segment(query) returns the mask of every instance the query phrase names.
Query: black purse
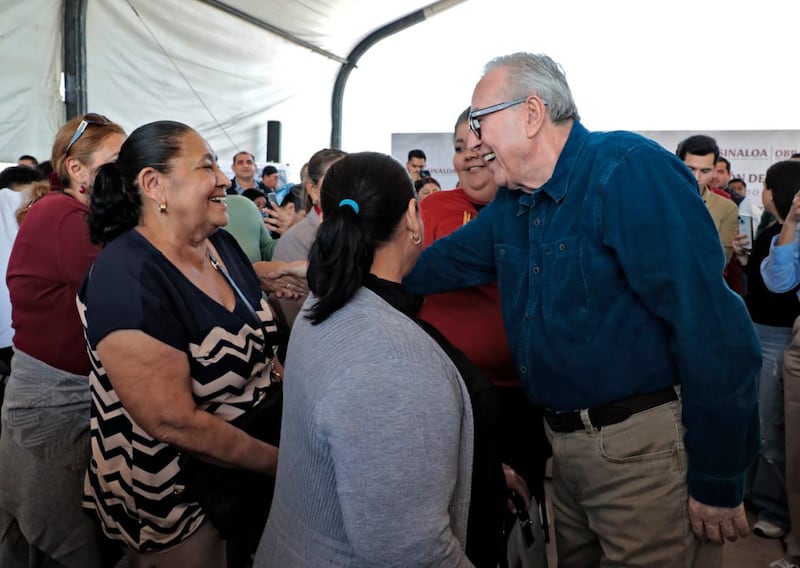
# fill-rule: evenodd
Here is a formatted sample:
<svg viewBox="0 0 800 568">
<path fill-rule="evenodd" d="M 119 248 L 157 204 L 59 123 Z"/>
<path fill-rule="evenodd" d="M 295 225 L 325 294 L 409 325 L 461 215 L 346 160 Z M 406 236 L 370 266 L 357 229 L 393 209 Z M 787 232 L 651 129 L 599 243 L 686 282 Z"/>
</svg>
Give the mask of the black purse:
<svg viewBox="0 0 800 568">
<path fill-rule="evenodd" d="M 272 501 L 275 479 L 270 475 L 216 465 L 186 454 L 182 454 L 179 463 L 187 497 L 198 502 L 206 515 L 223 539 L 235 542 L 248 551 L 255 551 L 266 523 Z M 279 442 L 282 413 L 283 392 L 281 382 L 273 381 L 258 404 L 230 423 L 252 436 L 267 443 L 277 446 Z M 259 317 L 238 287 L 213 256 L 209 253 L 212 265 L 225 279 L 262 327 L 266 342 L 269 337 Z"/>
</svg>

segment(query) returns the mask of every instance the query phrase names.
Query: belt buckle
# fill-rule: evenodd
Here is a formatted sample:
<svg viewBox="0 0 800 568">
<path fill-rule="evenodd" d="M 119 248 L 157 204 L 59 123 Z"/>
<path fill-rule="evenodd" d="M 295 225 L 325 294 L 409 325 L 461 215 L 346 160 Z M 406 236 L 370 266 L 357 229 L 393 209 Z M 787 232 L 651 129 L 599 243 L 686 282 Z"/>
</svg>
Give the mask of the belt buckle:
<svg viewBox="0 0 800 568">
<path fill-rule="evenodd" d="M 567 417 L 573 413 L 569 411 L 563 411 L 553 410 L 545 413 L 545 418 L 552 429 L 557 432 L 566 432 L 571 431 L 570 423 Z"/>
</svg>

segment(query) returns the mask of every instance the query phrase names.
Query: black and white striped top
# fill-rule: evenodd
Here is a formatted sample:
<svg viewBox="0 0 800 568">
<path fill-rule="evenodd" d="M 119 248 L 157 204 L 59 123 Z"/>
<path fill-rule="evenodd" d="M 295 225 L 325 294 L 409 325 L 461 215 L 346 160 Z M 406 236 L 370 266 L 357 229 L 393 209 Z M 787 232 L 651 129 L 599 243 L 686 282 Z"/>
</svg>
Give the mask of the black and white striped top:
<svg viewBox="0 0 800 568">
<path fill-rule="evenodd" d="M 90 380 L 92 398 L 91 429 L 92 454 L 84 486 L 84 508 L 95 510 L 107 535 L 138 551 L 152 551 L 174 546 L 192 534 L 205 519 L 201 506 L 185 497 L 179 474 L 178 450 L 173 446 L 155 441 L 132 420 L 121 403 L 96 352 L 97 343 L 114 330 L 135 329 L 186 353 L 191 371 L 193 397 L 199 407 L 230 421 L 252 407 L 269 384 L 271 362 L 265 350 L 263 332 L 239 297 L 232 313 L 201 291 L 135 229 L 118 237 L 101 252 L 78 295 L 78 306 L 85 329 L 92 368 Z M 259 316 L 269 334 L 277 331 L 268 304 L 264 301 L 252 266 L 233 238 L 222 229 L 210 237 L 228 271 Z"/>
</svg>

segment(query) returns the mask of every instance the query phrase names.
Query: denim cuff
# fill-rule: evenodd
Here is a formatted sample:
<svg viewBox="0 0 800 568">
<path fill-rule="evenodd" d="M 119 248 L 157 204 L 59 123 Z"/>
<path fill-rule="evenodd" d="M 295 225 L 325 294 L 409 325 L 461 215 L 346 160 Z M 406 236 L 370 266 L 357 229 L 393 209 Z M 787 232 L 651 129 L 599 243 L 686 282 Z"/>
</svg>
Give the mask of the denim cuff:
<svg viewBox="0 0 800 568">
<path fill-rule="evenodd" d="M 712 477 L 692 469 L 690 465 L 687 474 L 687 482 L 689 494 L 696 500 L 707 505 L 717 507 L 736 507 L 743 502 L 744 490 L 744 474 L 729 478 Z"/>
</svg>

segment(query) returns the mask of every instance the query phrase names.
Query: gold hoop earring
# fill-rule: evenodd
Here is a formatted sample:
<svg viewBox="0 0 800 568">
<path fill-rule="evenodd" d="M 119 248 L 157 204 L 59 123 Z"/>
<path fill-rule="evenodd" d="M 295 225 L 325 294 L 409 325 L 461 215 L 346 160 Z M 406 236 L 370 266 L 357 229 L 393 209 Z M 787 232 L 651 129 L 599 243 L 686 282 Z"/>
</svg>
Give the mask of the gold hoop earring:
<svg viewBox="0 0 800 568">
<path fill-rule="evenodd" d="M 166 214 L 167 210 L 167 206 L 166 202 L 161 202 L 158 207 L 160 215 L 161 214 Z"/>
<path fill-rule="evenodd" d="M 415 234 L 410 235 L 410 239 L 413 245 L 418 245 L 422 243 L 422 239 L 421 235 Z"/>
</svg>

